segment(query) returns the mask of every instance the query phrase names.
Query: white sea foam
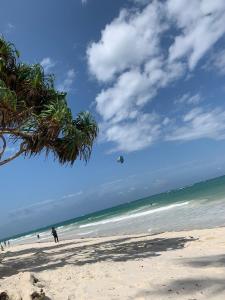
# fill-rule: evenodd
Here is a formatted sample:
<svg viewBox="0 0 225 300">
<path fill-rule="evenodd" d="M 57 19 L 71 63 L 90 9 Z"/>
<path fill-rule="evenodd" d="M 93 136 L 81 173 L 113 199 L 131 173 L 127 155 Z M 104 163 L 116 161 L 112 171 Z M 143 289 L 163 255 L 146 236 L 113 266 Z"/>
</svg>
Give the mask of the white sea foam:
<svg viewBox="0 0 225 300">
<path fill-rule="evenodd" d="M 60 231 L 63 232 L 70 231 L 74 229 L 76 229 L 77 225 L 75 224 L 69 224 L 71 225 L 66 225 L 56 228 Z"/>
<path fill-rule="evenodd" d="M 164 211 L 176 208 L 182 206 L 187 205 L 190 203 L 187 201 L 185 202 L 173 204 L 158 208 L 154 209 L 152 209 L 138 213 L 134 213 L 129 215 L 124 215 L 120 217 L 116 217 L 104 220 L 97 222 L 90 223 L 88 224 L 80 225 L 79 228 L 83 228 L 88 227 L 100 225 L 109 223 L 116 222 L 124 221 L 124 220 L 136 218 Z"/>
<path fill-rule="evenodd" d="M 17 238 L 11 239 L 11 241 L 15 241 L 26 240 L 31 238 L 35 236 L 34 234 L 31 234 L 23 236 Z"/>
<path fill-rule="evenodd" d="M 94 232 L 95 231 L 89 231 L 87 232 L 79 233 L 76 235 L 82 236 L 83 235 L 87 235 Z"/>
</svg>

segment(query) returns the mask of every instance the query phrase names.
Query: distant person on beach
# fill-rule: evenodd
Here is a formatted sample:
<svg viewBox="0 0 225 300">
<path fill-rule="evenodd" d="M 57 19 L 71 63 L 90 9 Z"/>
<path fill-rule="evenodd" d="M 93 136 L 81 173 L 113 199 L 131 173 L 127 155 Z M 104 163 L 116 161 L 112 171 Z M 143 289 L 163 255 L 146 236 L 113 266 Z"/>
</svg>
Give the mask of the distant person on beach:
<svg viewBox="0 0 225 300">
<path fill-rule="evenodd" d="M 55 243 L 59 242 L 57 233 L 55 228 L 53 226 L 52 228 L 52 234 L 54 238 Z"/>
<path fill-rule="evenodd" d="M 38 234 L 37 233 L 37 238 L 40 239 L 40 235 Z"/>
</svg>

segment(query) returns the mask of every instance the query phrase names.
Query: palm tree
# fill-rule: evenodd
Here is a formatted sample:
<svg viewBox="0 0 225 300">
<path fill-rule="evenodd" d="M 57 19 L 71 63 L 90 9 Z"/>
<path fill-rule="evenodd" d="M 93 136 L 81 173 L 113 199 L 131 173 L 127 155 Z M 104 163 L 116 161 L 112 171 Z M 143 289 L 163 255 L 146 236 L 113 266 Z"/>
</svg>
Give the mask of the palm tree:
<svg viewBox="0 0 225 300">
<path fill-rule="evenodd" d="M 98 133 L 98 127 L 92 115 L 88 112 L 80 112 L 74 120 L 66 101 L 66 93 L 57 91 L 54 87 L 54 79 L 53 75 L 46 75 L 40 64 L 29 65 L 19 61 L 19 53 L 16 49 L 13 44 L 7 42 L 4 38 L 0 38 L 0 138 L 1 142 L 0 157 L 0 165 L 6 164 L 21 155 L 32 157 L 44 151 L 47 155 L 51 152 L 58 161 L 62 164 L 73 164 L 76 159 L 79 158 L 87 162 L 90 157 L 93 145 Z M 19 147 L 18 151 L 6 159 L 7 146 L 9 142 L 16 143 Z"/>
</svg>

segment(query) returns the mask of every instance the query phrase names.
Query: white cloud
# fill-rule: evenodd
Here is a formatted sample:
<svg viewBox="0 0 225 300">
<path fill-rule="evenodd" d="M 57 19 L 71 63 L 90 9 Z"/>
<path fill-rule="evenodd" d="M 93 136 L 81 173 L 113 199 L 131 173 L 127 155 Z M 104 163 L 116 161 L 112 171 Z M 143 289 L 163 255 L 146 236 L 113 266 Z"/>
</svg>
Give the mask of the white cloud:
<svg viewBox="0 0 225 300">
<path fill-rule="evenodd" d="M 196 105 L 200 103 L 200 102 L 204 100 L 203 99 L 199 93 L 197 93 L 192 95 L 189 93 L 185 93 L 187 94 L 182 95 L 180 98 L 176 99 L 174 103 L 177 104 L 185 104 Z"/>
<path fill-rule="evenodd" d="M 155 92 L 151 96 L 149 93 L 149 85 L 147 77 L 145 75 L 141 74 L 139 70 L 132 70 L 122 74 L 118 79 L 114 86 L 103 91 L 97 96 L 96 100 L 97 106 L 97 110 L 102 116 L 104 120 L 108 120 L 114 117 L 114 121 L 118 122 L 127 118 L 132 118 L 136 117 L 136 112 L 135 107 L 138 106 L 138 103 L 143 103 L 147 101 L 147 99 L 154 96 Z"/>
<path fill-rule="evenodd" d="M 166 29 L 164 27 L 161 23 L 162 19 L 162 13 L 161 4 L 154 2 L 154 4 L 148 5 L 145 9 L 132 12 L 126 9 L 121 10 L 119 16 L 108 25 L 105 28 L 102 32 L 101 39 L 99 42 L 93 43 L 88 47 L 87 51 L 88 61 L 90 72 L 96 76 L 99 81 L 107 81 L 113 79 L 114 75 L 127 69 L 138 66 L 144 62 L 149 58 L 154 56 L 158 52 L 159 42 L 159 34 Z"/>
<path fill-rule="evenodd" d="M 113 123 L 126 120 L 124 119 L 133 119 L 137 116 L 137 112 L 150 100 L 156 95 L 158 89 L 166 86 L 183 72 L 183 65 L 179 64 L 167 65 L 163 66 L 163 63 L 157 58 L 145 64 L 145 69 L 142 73 L 139 69 L 135 69 L 125 72 L 119 76 L 115 84 L 111 87 L 101 92 L 96 98 L 97 110 L 102 116 L 104 121 L 110 121 Z"/>
<path fill-rule="evenodd" d="M 10 218 L 21 219 L 22 219 L 25 217 L 29 217 L 30 215 L 37 214 L 46 210 L 49 210 L 53 208 L 56 201 L 57 200 L 46 200 L 44 201 L 38 202 L 30 205 L 24 206 L 26 207 L 21 207 L 17 209 L 10 212 L 9 215 Z"/>
<path fill-rule="evenodd" d="M 7 25 L 7 28 L 10 30 L 14 29 L 15 27 L 13 24 L 9 22 Z"/>
<path fill-rule="evenodd" d="M 74 198 L 78 198 L 79 200 L 79 196 L 82 196 L 83 192 L 84 191 L 79 191 L 79 192 L 71 194 L 66 195 L 62 197 L 60 198 L 62 199 L 50 199 L 38 202 L 28 205 L 24 207 L 21 207 L 9 213 L 9 216 L 16 219 L 23 219 L 24 217 L 28 217 L 32 216 L 37 215 L 44 212 L 50 211 L 54 208 L 60 208 L 66 205 L 68 205 L 69 202 L 74 201 Z"/>
<path fill-rule="evenodd" d="M 7 34 L 8 34 L 15 29 L 15 26 L 10 22 L 8 22 L 5 27 L 4 33 Z"/>
<path fill-rule="evenodd" d="M 43 59 L 40 63 L 44 69 L 44 70 L 47 74 L 55 65 L 55 62 L 53 61 L 52 60 L 50 57 L 47 57 Z"/>
<path fill-rule="evenodd" d="M 59 91 L 66 92 L 70 91 L 74 82 L 75 77 L 75 73 L 74 69 L 70 69 L 66 74 L 66 78 L 62 81 L 62 83 L 57 86 L 57 88 Z"/>
<path fill-rule="evenodd" d="M 176 27 L 181 30 L 179 35 L 175 36 L 174 41 L 169 50 L 169 56 L 170 62 L 187 56 L 189 67 L 192 71 L 198 62 L 203 56 L 217 41 L 225 32 L 225 1 L 223 0 L 172 0 L 167 1 L 168 16 L 176 23 Z"/>
<path fill-rule="evenodd" d="M 108 188 L 108 187 L 117 185 L 124 181 L 124 179 L 117 179 L 115 180 L 103 183 L 100 187 L 103 188 Z"/>
<path fill-rule="evenodd" d="M 151 0 L 130 0 L 137 4 L 144 5 L 145 5 L 151 2 Z"/>
<path fill-rule="evenodd" d="M 80 192 L 65 195 L 61 198 L 63 199 L 72 198 L 79 196 L 83 194 L 83 191 L 78 191 Z"/>
<path fill-rule="evenodd" d="M 213 67 L 217 69 L 221 75 L 225 75 L 225 50 L 220 50 L 222 51 L 219 51 L 215 53 L 214 54 L 210 62 L 210 64 L 209 68 Z"/>
<path fill-rule="evenodd" d="M 123 151 L 127 152 L 136 151 L 145 148 L 154 142 L 159 138 L 161 126 L 157 115 L 153 114 L 140 114 L 136 120 L 124 123 L 125 124 L 118 124 L 112 125 L 107 129 L 105 131 L 105 139 L 111 142 L 114 142 L 117 146 L 110 152 L 119 151 Z"/>
<path fill-rule="evenodd" d="M 191 111 L 184 115 L 183 119 L 181 124 L 176 124 L 172 132 L 167 135 L 165 139 L 170 141 L 181 140 L 185 141 L 198 139 L 203 138 L 207 138 L 211 139 L 220 140 L 225 139 L 225 111 L 221 108 L 217 108 L 210 111 L 205 109 L 198 107 L 191 110 Z"/>
<path fill-rule="evenodd" d="M 100 40 L 89 45 L 87 49 L 87 56 L 90 73 L 95 76 L 98 81 L 105 84 L 96 97 L 96 108 L 102 119 L 101 129 L 102 139 L 115 144 L 114 150 L 123 151 L 133 151 L 145 148 L 160 138 L 165 126 L 171 125 L 171 120 L 164 118 L 163 124 L 159 126 L 159 119 L 152 121 L 151 115 L 143 112 L 145 105 L 158 95 L 159 90 L 167 87 L 180 79 L 189 69 L 193 70 L 199 61 L 205 54 L 219 39 L 225 32 L 225 2 L 221 0 L 182 0 L 168 0 L 163 3 L 157 0 L 151 1 L 133 0 L 141 5 L 131 9 L 122 9 L 118 17 L 116 18 L 102 30 Z M 202 100 L 200 94 L 187 94 L 184 98 L 179 100 L 185 104 L 198 105 Z M 167 43 L 163 42 L 166 33 Z"/>
</svg>

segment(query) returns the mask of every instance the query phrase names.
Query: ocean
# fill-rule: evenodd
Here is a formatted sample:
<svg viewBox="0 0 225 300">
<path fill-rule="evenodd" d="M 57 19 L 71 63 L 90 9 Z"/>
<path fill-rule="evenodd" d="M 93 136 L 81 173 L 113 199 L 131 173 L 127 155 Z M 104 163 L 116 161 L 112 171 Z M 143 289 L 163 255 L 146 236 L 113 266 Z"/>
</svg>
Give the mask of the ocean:
<svg viewBox="0 0 225 300">
<path fill-rule="evenodd" d="M 12 243 L 29 243 L 37 240 L 37 234 L 40 234 L 40 241 L 48 241 L 51 237 L 51 226 L 57 227 L 58 234 L 60 239 L 82 238 L 117 235 L 146 233 L 153 234 L 168 231 L 175 231 L 206 228 L 225 226 L 225 176 L 220 177 L 181 188 L 127 203 L 101 211 L 53 225 L 30 232 L 15 236 L 10 238 Z"/>
</svg>

